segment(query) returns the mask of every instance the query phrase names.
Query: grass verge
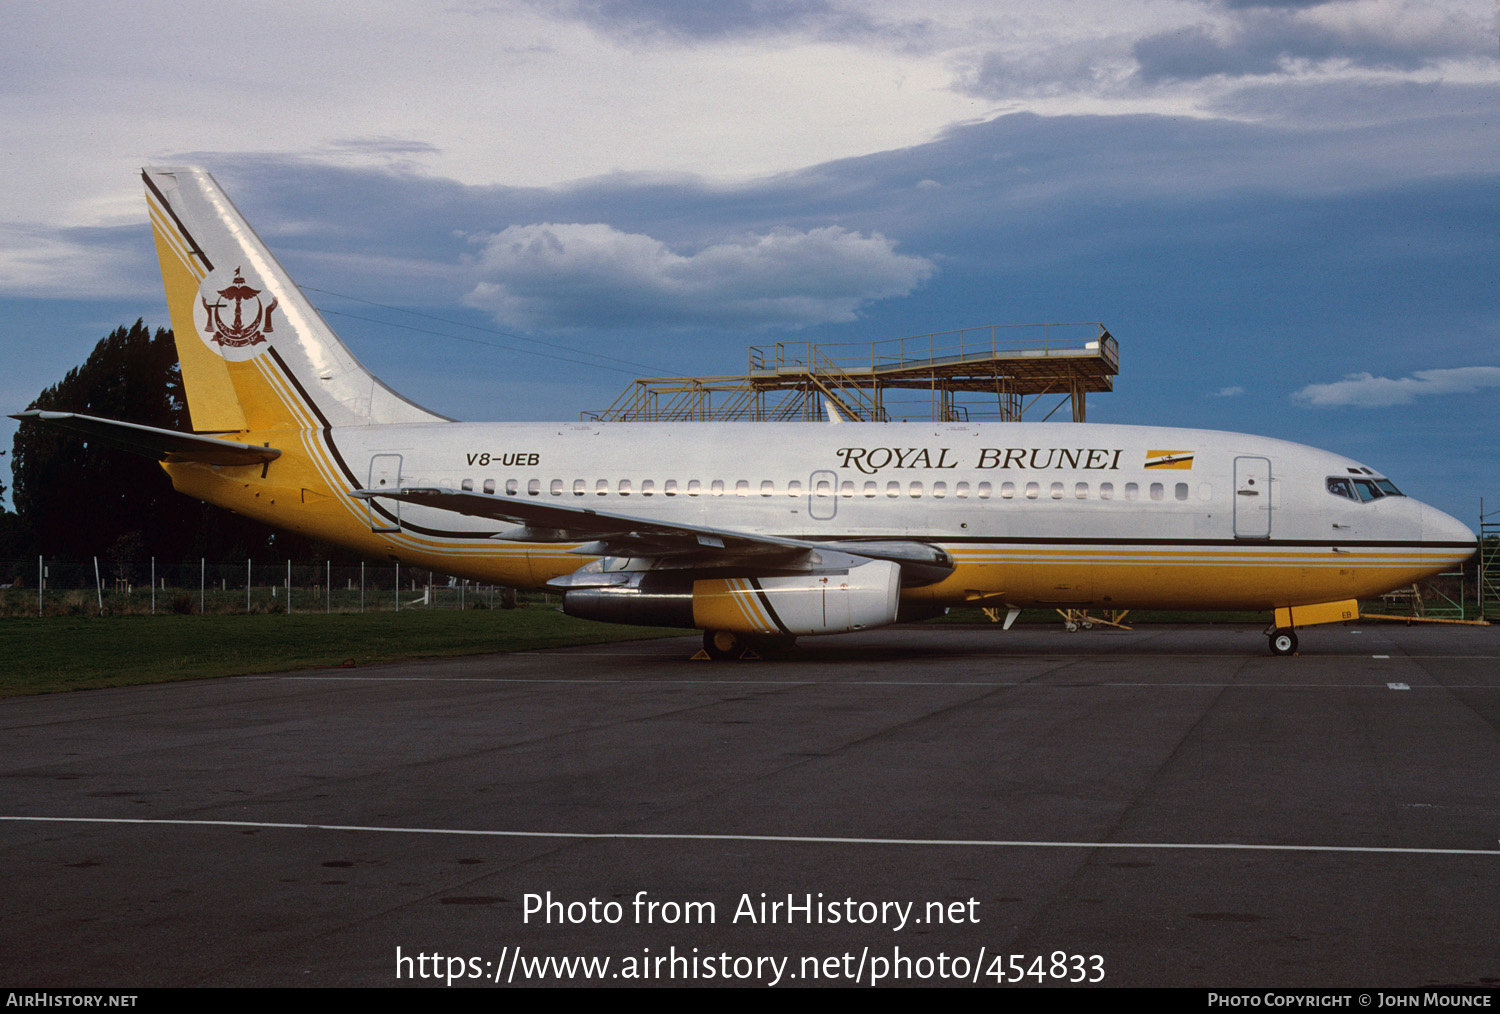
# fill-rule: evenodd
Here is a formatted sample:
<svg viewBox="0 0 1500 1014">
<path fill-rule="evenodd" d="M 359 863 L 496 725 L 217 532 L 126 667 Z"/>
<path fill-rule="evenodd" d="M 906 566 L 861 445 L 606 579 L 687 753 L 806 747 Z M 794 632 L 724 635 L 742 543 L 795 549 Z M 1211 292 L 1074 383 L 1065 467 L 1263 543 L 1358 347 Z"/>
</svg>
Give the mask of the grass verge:
<svg viewBox="0 0 1500 1014">
<path fill-rule="evenodd" d="M 413 610 L 399 613 L 208 616 L 135 616 L 19 618 L 0 620 L 0 697 L 342 665 L 348 659 L 358 666 L 406 659 L 527 650 L 687 634 L 675 629 L 620 626 L 575 619 L 548 607 L 512 610 Z"/>
</svg>

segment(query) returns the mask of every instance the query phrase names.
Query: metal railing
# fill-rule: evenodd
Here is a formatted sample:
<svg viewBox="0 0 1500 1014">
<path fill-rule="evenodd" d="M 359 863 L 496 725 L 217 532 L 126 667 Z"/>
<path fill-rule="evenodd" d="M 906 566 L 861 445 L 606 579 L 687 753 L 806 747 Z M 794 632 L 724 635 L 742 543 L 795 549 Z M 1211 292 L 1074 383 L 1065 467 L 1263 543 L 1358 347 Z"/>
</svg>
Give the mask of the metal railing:
<svg viewBox="0 0 1500 1014">
<path fill-rule="evenodd" d="M 1118 370 L 1118 343 L 1100 322 L 1017 325 L 996 325 L 867 342 L 832 343 L 782 342 L 749 348 L 750 373 L 811 372 L 833 368 L 846 372 L 928 367 L 1005 357 L 1031 357 L 1099 355 L 1112 370 Z"/>
</svg>

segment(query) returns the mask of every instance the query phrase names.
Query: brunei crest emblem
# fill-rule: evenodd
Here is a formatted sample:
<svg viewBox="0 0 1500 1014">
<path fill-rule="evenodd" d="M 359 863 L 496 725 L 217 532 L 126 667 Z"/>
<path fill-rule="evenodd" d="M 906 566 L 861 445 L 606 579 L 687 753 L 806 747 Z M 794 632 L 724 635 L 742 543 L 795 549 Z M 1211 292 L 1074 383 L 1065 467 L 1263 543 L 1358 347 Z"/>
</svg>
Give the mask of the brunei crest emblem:
<svg viewBox="0 0 1500 1014">
<path fill-rule="evenodd" d="M 231 285 L 215 290 L 206 285 L 210 292 L 216 292 L 217 298 L 211 302 L 208 294 L 199 294 L 206 317 L 202 332 L 207 340 L 225 349 L 243 349 L 266 342 L 266 335 L 273 332 L 272 314 L 279 302 L 274 298 L 266 305 L 260 298 L 262 291 L 247 284 L 241 269 L 236 267 Z M 232 320 L 228 309 L 233 303 Z"/>
</svg>

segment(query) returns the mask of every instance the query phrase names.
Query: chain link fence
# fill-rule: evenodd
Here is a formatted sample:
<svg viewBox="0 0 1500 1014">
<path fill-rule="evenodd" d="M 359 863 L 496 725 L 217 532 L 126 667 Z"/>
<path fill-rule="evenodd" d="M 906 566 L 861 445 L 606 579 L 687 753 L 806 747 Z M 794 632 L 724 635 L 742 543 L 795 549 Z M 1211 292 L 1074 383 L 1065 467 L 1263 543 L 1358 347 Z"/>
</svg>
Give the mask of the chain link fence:
<svg viewBox="0 0 1500 1014">
<path fill-rule="evenodd" d="M 150 557 L 124 565 L 101 557 L 83 563 L 42 558 L 0 562 L 0 616 L 45 616 L 183 614 L 347 613 L 420 609 L 483 609 L 514 608 L 519 600 L 515 589 L 394 564 L 334 565 L 328 562 L 264 561 L 168 561 Z M 548 602 L 551 596 L 527 594 L 524 601 Z"/>
</svg>

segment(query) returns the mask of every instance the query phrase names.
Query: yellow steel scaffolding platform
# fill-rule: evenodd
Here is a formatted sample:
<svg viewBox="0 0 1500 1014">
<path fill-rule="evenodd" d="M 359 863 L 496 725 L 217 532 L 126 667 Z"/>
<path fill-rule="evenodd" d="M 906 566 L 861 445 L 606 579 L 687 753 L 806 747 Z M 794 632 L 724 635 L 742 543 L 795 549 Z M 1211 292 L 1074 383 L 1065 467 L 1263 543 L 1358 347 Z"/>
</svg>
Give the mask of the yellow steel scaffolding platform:
<svg viewBox="0 0 1500 1014">
<path fill-rule="evenodd" d="M 1110 391 L 1119 366 L 1118 343 L 1101 323 L 990 326 L 864 343 L 781 342 L 749 348 L 749 369 L 744 376 L 640 378 L 606 409 L 581 414 L 591 421 L 782 421 L 823 419 L 826 405 L 847 419 L 858 421 L 996 419 L 1016 422 L 1046 399 L 1052 403 L 1044 419 L 1069 405 L 1073 422 L 1086 420 L 1086 393 Z"/>
</svg>

